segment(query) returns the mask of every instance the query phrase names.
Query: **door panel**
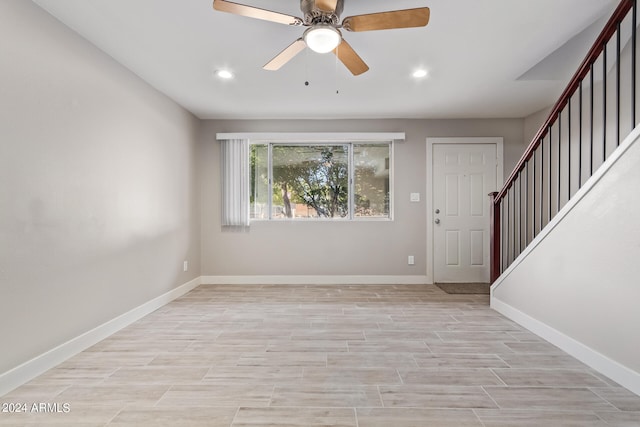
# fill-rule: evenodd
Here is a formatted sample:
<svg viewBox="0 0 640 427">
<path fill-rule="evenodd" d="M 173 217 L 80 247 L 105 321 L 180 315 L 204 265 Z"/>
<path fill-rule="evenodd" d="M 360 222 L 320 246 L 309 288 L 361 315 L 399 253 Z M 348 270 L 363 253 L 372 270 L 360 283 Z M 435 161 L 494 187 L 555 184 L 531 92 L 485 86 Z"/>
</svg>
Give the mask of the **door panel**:
<svg viewBox="0 0 640 427">
<path fill-rule="evenodd" d="M 445 197 L 446 201 L 445 205 L 446 205 L 445 215 L 453 217 L 458 216 L 459 208 L 459 195 L 460 191 L 459 175 L 447 175 L 445 179 L 446 179 Z"/>
<path fill-rule="evenodd" d="M 484 262 L 484 230 L 471 230 L 470 233 L 471 262 L 471 266 L 482 266 Z"/>
<path fill-rule="evenodd" d="M 447 266 L 459 266 L 460 262 L 460 252 L 459 235 L 459 231 L 455 230 L 446 230 L 446 261 Z"/>
<path fill-rule="evenodd" d="M 496 180 L 497 148 L 495 144 L 434 144 L 432 161 L 433 173 L 434 242 L 434 278 L 436 282 L 489 282 L 489 210 L 488 193 L 495 190 Z"/>
<path fill-rule="evenodd" d="M 470 211 L 470 215 L 475 216 L 482 216 L 484 213 L 484 206 L 486 203 L 486 195 L 483 196 L 483 192 L 485 187 L 484 178 L 484 174 L 474 173 L 470 175 L 470 204 L 471 202 Z"/>
</svg>

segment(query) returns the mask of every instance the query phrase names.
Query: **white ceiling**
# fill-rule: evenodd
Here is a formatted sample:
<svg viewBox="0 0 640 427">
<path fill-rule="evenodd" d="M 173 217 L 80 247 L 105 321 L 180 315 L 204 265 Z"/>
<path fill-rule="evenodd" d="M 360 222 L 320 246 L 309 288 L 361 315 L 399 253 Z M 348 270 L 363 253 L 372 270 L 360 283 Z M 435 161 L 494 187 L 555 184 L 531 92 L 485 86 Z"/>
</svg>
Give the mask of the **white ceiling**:
<svg viewBox="0 0 640 427">
<path fill-rule="evenodd" d="M 262 66 L 302 34 L 304 29 L 213 11 L 212 0 L 33 0 L 39 5 L 156 88 L 200 118 L 464 118 L 523 117 L 554 103 L 567 83 L 566 69 L 575 70 L 598 33 L 594 21 L 604 22 L 618 3 L 614 0 L 345 0 L 344 16 L 426 6 L 432 10 L 430 24 L 423 28 L 354 33 L 344 31 L 344 36 L 371 68 L 367 73 L 354 78 L 332 54 L 323 55 L 304 51 L 278 71 L 264 71 Z M 233 0 L 237 2 L 301 17 L 298 0 Z M 228 68 L 236 74 L 232 81 L 223 81 L 214 76 L 214 70 Z M 418 67 L 427 68 L 429 76 L 418 81 L 410 75 Z"/>
</svg>

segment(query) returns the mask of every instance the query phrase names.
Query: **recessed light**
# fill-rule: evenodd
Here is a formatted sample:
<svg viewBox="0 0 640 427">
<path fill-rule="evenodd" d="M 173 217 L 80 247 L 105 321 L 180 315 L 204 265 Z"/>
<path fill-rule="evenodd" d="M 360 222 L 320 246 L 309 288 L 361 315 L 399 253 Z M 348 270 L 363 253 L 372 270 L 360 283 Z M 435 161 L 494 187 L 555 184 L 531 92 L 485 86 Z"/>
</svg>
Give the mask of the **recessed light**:
<svg viewBox="0 0 640 427">
<path fill-rule="evenodd" d="M 217 77 L 221 78 L 222 79 L 231 79 L 234 77 L 233 73 L 228 70 L 217 70 L 215 73 Z"/>
<path fill-rule="evenodd" d="M 414 71 L 412 75 L 415 78 L 423 78 L 427 76 L 428 74 L 427 70 L 423 69 L 419 69 L 415 71 Z"/>
</svg>

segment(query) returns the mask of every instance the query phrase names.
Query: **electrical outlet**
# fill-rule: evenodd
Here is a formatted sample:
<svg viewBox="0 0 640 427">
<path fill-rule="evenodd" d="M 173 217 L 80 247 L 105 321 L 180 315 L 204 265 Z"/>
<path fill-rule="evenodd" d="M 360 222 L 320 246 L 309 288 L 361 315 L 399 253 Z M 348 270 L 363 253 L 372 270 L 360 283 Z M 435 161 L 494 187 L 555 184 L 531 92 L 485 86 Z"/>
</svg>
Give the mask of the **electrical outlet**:
<svg viewBox="0 0 640 427">
<path fill-rule="evenodd" d="M 415 261 L 414 256 L 410 255 L 409 257 L 408 255 L 408 265 L 414 265 L 415 263 Z"/>
<path fill-rule="evenodd" d="M 188 271 L 188 261 L 184 261 L 183 264 L 183 271 L 186 272 Z"/>
</svg>

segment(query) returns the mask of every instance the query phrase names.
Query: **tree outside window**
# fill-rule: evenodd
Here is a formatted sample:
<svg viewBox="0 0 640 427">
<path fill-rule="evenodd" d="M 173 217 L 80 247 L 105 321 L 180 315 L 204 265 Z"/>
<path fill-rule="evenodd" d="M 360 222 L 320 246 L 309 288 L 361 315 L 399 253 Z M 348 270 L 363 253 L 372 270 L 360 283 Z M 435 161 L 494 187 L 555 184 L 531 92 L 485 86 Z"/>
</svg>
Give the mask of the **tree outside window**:
<svg viewBox="0 0 640 427">
<path fill-rule="evenodd" d="M 250 152 L 251 212 L 251 219 L 294 219 L 311 218 L 344 219 L 373 217 L 378 218 L 390 218 L 390 176 L 389 171 L 390 143 L 347 144 L 272 144 L 252 144 Z"/>
</svg>

